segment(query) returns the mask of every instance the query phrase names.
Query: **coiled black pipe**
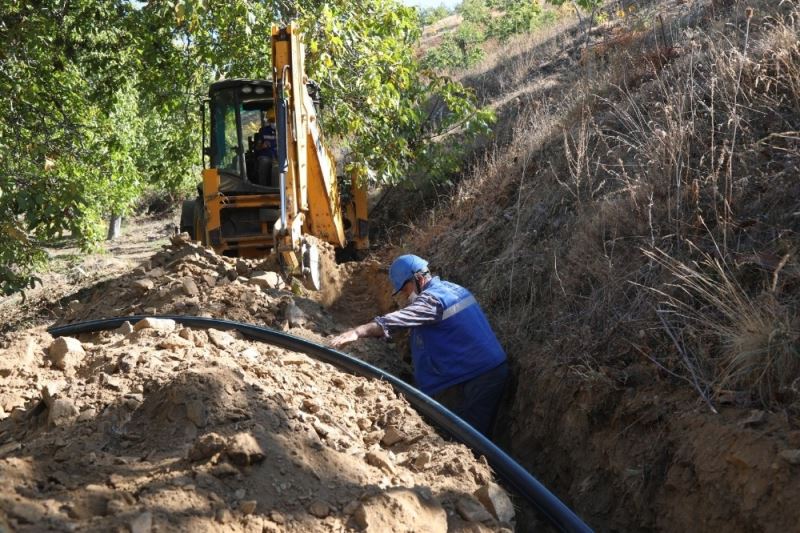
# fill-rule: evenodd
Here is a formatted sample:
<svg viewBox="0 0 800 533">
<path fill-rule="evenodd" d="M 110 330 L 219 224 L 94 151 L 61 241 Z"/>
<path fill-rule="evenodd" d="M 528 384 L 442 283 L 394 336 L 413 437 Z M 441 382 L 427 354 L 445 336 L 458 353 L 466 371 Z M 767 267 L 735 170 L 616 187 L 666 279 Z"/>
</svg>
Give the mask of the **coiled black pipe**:
<svg viewBox="0 0 800 533">
<path fill-rule="evenodd" d="M 263 327 L 239 322 L 210 318 L 169 315 L 160 315 L 152 318 L 172 319 L 185 326 L 202 328 L 233 329 L 250 338 L 307 354 L 355 374 L 388 382 L 398 391 L 402 393 L 416 410 L 451 436 L 487 458 L 488 462 L 501 479 L 516 490 L 521 496 L 538 509 L 559 529 L 566 532 L 588 532 L 592 531 L 579 517 L 511 457 L 484 436 L 433 399 L 406 383 L 374 366 L 343 353 L 304 339 Z M 73 335 L 117 328 L 127 321 L 134 323 L 148 316 L 129 316 L 117 318 L 100 319 L 50 328 L 48 332 L 54 336 Z"/>
</svg>

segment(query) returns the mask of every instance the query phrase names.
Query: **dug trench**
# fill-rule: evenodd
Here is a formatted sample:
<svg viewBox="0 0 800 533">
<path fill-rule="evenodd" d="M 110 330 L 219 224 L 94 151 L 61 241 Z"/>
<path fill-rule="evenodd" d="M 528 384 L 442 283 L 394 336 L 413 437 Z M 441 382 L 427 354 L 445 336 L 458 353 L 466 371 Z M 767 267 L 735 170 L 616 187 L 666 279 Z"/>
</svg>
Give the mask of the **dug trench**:
<svg viewBox="0 0 800 533">
<path fill-rule="evenodd" d="M 506 531 L 535 526 L 528 520 L 523 528 L 508 494 L 498 483 L 486 460 L 462 445 L 445 439 L 386 383 L 348 374 L 308 356 L 244 338 L 235 332 L 183 327 L 170 320 L 150 318 L 112 330 L 55 339 L 45 331 L 51 320 L 6 332 L 0 359 L 0 479 L 0 530 L 175 531 Z M 380 311 L 385 274 L 374 261 L 329 270 L 328 287 L 341 287 L 340 293 L 309 294 L 297 285 L 289 285 L 264 262 L 225 258 L 179 236 L 136 268 L 62 299 L 63 305 L 50 307 L 58 325 L 115 316 L 172 314 L 221 318 L 264 325 L 323 344 L 327 337 Z M 352 347 L 353 354 L 396 375 L 408 377 L 409 367 L 392 344 L 370 339 Z M 374 298 L 351 285 L 366 282 L 375 293 Z"/>
</svg>

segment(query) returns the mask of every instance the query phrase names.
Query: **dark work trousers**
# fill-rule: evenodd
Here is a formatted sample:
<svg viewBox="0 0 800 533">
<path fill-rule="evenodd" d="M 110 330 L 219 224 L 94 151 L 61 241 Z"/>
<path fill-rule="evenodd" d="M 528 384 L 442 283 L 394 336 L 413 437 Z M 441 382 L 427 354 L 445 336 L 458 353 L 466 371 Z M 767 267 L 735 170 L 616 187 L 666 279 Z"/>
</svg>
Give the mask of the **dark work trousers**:
<svg viewBox="0 0 800 533">
<path fill-rule="evenodd" d="M 465 382 L 450 387 L 434 395 L 434 399 L 446 407 L 487 437 L 491 439 L 491 433 L 496 415 L 509 378 L 508 362 L 504 362 L 499 366 Z"/>
</svg>

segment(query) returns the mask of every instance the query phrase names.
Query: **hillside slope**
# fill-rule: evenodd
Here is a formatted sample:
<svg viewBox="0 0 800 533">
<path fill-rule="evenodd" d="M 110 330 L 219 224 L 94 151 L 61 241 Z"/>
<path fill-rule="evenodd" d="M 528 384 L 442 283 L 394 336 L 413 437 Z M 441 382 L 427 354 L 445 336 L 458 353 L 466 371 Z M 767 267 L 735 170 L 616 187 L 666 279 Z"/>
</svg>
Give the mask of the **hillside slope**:
<svg viewBox="0 0 800 533">
<path fill-rule="evenodd" d="M 436 272 L 473 289 L 499 332 L 515 369 L 516 386 L 504 412 L 505 446 L 598 530 L 792 530 L 800 520 L 800 432 L 798 286 L 800 127 L 800 53 L 796 5 L 790 2 L 674 0 L 641 3 L 639 10 L 621 19 L 613 13 L 587 35 L 574 22 L 497 47 L 481 65 L 461 77 L 500 116 L 495 147 L 476 155 L 471 170 L 405 241 L 405 248 L 429 257 Z"/>
</svg>

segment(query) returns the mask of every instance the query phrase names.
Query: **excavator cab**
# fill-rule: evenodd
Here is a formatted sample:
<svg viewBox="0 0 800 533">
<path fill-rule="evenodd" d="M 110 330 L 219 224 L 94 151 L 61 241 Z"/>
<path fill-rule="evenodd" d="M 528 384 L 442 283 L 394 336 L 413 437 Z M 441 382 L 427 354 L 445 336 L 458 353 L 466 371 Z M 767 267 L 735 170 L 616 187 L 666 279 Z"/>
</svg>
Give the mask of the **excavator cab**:
<svg viewBox="0 0 800 533">
<path fill-rule="evenodd" d="M 210 121 L 211 125 L 209 144 L 210 166 L 242 181 L 268 187 L 278 187 L 273 182 L 271 174 L 258 166 L 258 157 L 269 157 L 274 160 L 278 158 L 275 150 L 264 150 L 263 145 L 266 132 L 272 131 L 271 141 L 274 148 L 276 142 L 274 132 L 274 108 L 272 96 L 272 82 L 263 80 L 225 80 L 211 85 L 209 92 Z"/>
<path fill-rule="evenodd" d="M 203 128 L 203 170 L 197 198 L 183 203 L 180 228 L 221 254 L 233 256 L 261 257 L 274 252 L 288 273 L 301 276 L 311 288 L 319 289 L 320 277 L 317 242 L 328 242 L 336 248 L 366 249 L 368 244 L 366 180 L 350 175 L 347 199 L 343 201 L 336 173 L 336 163 L 330 150 L 325 146 L 321 128 L 319 87 L 305 75 L 302 38 L 295 25 L 272 28 L 272 79 L 233 79 L 216 82 L 210 86 L 208 97 L 201 108 Z"/>
</svg>

